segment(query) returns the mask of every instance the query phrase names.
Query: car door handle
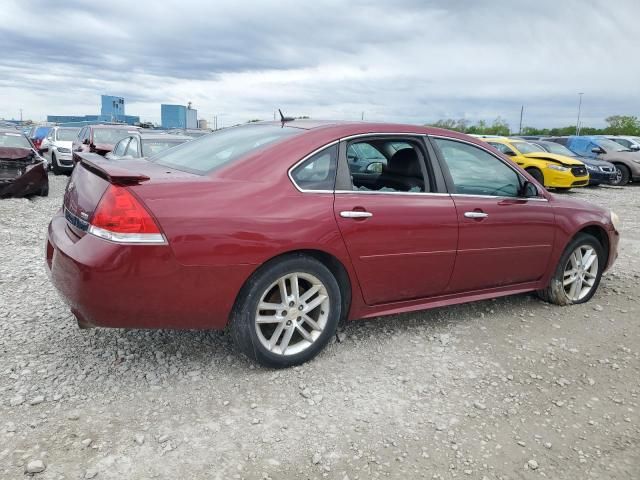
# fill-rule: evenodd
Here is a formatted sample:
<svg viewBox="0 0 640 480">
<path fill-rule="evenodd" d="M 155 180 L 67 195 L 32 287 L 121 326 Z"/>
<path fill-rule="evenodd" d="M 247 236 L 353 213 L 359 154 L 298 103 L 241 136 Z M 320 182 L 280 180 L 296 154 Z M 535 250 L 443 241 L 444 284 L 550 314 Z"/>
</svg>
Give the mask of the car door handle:
<svg viewBox="0 0 640 480">
<path fill-rule="evenodd" d="M 356 211 L 353 210 L 349 211 L 342 211 L 340 212 L 340 216 L 344 218 L 368 218 L 373 216 L 374 215 L 370 212 L 364 211 Z"/>
<path fill-rule="evenodd" d="M 469 212 L 465 212 L 464 215 L 467 218 L 472 218 L 476 219 L 480 218 L 484 218 L 488 217 L 488 214 L 483 212 L 475 211 L 471 211 Z"/>
</svg>

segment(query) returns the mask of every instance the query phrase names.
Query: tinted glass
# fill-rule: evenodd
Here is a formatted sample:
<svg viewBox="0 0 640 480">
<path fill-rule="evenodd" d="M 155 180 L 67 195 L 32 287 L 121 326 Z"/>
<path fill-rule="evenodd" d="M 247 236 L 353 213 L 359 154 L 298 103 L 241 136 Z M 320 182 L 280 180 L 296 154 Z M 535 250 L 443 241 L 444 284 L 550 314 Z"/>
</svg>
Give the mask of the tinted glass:
<svg viewBox="0 0 640 480">
<path fill-rule="evenodd" d="M 623 151 L 627 150 L 625 147 L 611 140 L 603 138 L 599 138 L 595 140 L 596 144 L 602 148 L 607 152 L 612 152 Z"/>
<path fill-rule="evenodd" d="M 0 133 L 0 147 L 21 148 L 25 148 L 30 149 L 31 145 L 29 141 L 25 136 L 19 133 L 8 133 Z"/>
<path fill-rule="evenodd" d="M 56 134 L 57 138 L 57 140 L 62 141 L 72 141 L 76 138 L 78 134 L 80 129 L 66 128 L 61 128 L 59 129 L 58 129 Z"/>
<path fill-rule="evenodd" d="M 526 142 L 513 142 L 512 146 L 520 152 L 520 153 L 525 154 L 534 153 L 544 151 L 544 150 L 539 147 Z"/>
<path fill-rule="evenodd" d="M 410 143 L 391 140 L 367 140 L 369 141 L 352 142 L 347 149 L 347 161 L 351 176 L 353 190 L 360 191 L 393 192 L 408 192 L 417 193 L 425 191 L 425 180 L 422 172 L 421 159 L 422 155 L 418 147 Z M 405 147 L 398 150 L 399 146 Z"/>
<path fill-rule="evenodd" d="M 248 125 L 220 130 L 183 144 L 155 155 L 152 160 L 166 166 L 196 173 L 206 173 L 263 147 L 303 133 L 301 129 L 271 125 Z"/>
<path fill-rule="evenodd" d="M 551 153 L 568 156 L 572 157 L 576 154 L 564 146 L 557 143 L 551 142 L 543 144 L 548 150 Z"/>
<path fill-rule="evenodd" d="M 114 155 L 121 156 L 123 156 L 128 142 L 129 142 L 129 139 L 124 139 L 117 143 L 113 151 Z"/>
<path fill-rule="evenodd" d="M 149 157 L 156 154 L 173 147 L 181 144 L 187 141 L 188 139 L 182 140 L 142 140 L 142 156 Z"/>
<path fill-rule="evenodd" d="M 455 187 L 455 193 L 462 194 L 499 196 L 518 197 L 521 188 L 520 177 L 516 172 L 492 155 L 477 147 L 459 142 L 442 139 L 434 139 L 441 151 L 450 173 Z"/>
<path fill-rule="evenodd" d="M 334 190 L 337 161 L 338 147 L 334 145 L 323 150 L 317 153 L 308 159 L 292 171 L 292 177 L 299 188 L 306 190 Z"/>
<path fill-rule="evenodd" d="M 124 129 L 118 129 L 96 128 L 93 134 L 93 144 L 114 144 L 123 138 L 128 136 L 132 133 Z"/>
</svg>

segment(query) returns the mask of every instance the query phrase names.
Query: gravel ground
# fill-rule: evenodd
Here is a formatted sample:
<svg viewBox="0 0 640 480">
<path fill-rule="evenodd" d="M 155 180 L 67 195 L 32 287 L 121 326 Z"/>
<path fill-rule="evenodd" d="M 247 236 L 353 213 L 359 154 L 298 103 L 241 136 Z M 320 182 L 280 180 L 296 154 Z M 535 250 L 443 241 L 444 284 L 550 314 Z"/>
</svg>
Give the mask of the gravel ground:
<svg viewBox="0 0 640 480">
<path fill-rule="evenodd" d="M 339 479 L 398 478 L 529 479 L 640 478 L 640 434 L 638 406 L 640 387 L 639 288 L 640 268 L 639 187 L 585 189 L 567 194 L 615 208 L 625 224 L 620 257 L 613 270 L 606 275 L 596 296 L 586 305 L 562 308 L 548 305 L 528 295 L 349 324 L 326 351 L 309 364 L 282 372 L 256 368 L 234 350 L 228 336 L 215 332 L 81 330 L 47 280 L 43 258 L 47 222 L 60 205 L 66 177 L 52 177 L 50 198 L 0 200 L 0 479 L 23 479 L 27 470 L 38 479 L 133 479 L 322 478 Z"/>
</svg>

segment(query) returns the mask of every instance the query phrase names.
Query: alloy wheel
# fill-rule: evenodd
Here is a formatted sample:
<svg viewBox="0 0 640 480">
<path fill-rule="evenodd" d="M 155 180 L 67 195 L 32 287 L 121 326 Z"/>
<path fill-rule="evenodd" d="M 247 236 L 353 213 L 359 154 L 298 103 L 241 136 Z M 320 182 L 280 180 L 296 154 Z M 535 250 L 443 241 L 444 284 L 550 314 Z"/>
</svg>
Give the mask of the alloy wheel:
<svg viewBox="0 0 640 480">
<path fill-rule="evenodd" d="M 621 182 L 623 177 L 623 174 L 620 168 L 616 166 L 615 178 L 614 182 L 611 183 L 618 186 Z"/>
<path fill-rule="evenodd" d="M 594 287 L 598 273 L 598 257 L 597 253 L 593 247 L 589 245 L 581 245 L 574 250 L 566 263 L 563 275 L 563 285 L 565 293 L 570 301 L 576 302 L 582 299 L 588 295 Z"/>
<path fill-rule="evenodd" d="M 330 307 L 330 301 L 326 286 L 316 277 L 308 273 L 294 272 L 283 276 L 271 284 L 261 296 L 256 312 L 255 321 L 256 332 L 259 340 L 266 349 L 273 353 L 281 355 L 294 355 L 307 349 L 320 337 L 327 323 Z"/>
</svg>

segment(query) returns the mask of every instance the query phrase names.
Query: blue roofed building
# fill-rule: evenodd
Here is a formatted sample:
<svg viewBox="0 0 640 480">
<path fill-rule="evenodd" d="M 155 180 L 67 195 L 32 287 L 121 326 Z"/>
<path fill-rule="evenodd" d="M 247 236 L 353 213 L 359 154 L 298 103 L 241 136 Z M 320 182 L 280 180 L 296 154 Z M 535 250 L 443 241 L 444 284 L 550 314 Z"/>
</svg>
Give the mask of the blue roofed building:
<svg viewBox="0 0 640 480">
<path fill-rule="evenodd" d="M 190 106 L 167 104 L 161 104 L 161 123 L 163 128 L 198 129 L 197 114 L 197 110 L 191 108 Z"/>
<path fill-rule="evenodd" d="M 61 125 L 76 126 L 81 126 L 99 123 L 125 123 L 130 125 L 134 125 L 140 123 L 140 116 L 126 115 L 125 110 L 125 99 L 122 97 L 107 95 L 101 95 L 101 110 L 99 115 L 47 115 L 47 121 Z"/>
</svg>

